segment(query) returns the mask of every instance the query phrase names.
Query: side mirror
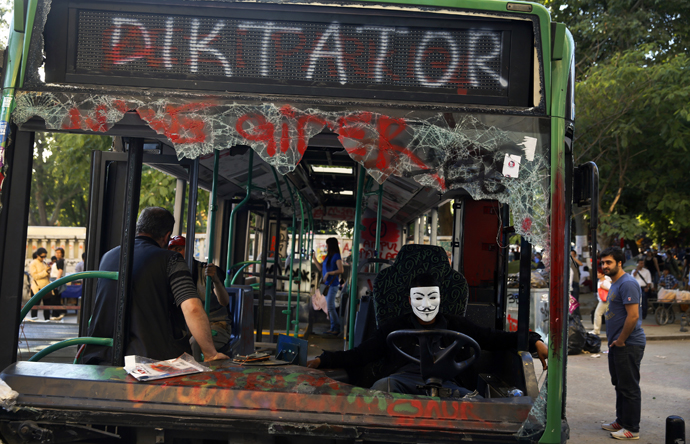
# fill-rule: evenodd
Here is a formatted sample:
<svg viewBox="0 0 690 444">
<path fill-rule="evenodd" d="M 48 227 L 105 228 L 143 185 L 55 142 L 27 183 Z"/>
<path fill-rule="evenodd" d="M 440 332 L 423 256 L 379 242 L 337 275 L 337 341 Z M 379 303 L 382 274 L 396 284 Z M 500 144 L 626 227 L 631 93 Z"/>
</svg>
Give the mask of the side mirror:
<svg viewBox="0 0 690 444">
<path fill-rule="evenodd" d="M 594 162 L 587 162 L 575 168 L 573 178 L 573 203 L 579 206 L 591 206 L 598 209 L 598 195 L 599 177 L 598 168 Z"/>
<path fill-rule="evenodd" d="M 593 285 L 597 286 L 597 276 L 596 272 L 597 266 L 597 230 L 598 224 L 599 174 L 597 165 L 593 162 L 587 162 L 575 168 L 573 178 L 573 204 L 580 206 L 590 206 L 590 228 L 592 267 L 592 273 L 591 273 Z"/>
</svg>

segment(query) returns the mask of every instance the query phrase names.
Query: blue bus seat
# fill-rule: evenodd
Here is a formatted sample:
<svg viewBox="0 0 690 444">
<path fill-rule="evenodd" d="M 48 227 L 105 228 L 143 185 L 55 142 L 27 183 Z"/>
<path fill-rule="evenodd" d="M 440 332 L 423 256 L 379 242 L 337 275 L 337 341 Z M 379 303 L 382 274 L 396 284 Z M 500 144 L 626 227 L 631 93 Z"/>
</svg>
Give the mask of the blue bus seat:
<svg viewBox="0 0 690 444">
<path fill-rule="evenodd" d="M 231 356 L 252 354 L 255 350 L 254 337 L 254 291 L 252 287 L 248 285 L 236 285 L 226 288 L 230 297 L 230 302 L 227 307 L 232 323 L 230 345 L 229 349 Z"/>
</svg>

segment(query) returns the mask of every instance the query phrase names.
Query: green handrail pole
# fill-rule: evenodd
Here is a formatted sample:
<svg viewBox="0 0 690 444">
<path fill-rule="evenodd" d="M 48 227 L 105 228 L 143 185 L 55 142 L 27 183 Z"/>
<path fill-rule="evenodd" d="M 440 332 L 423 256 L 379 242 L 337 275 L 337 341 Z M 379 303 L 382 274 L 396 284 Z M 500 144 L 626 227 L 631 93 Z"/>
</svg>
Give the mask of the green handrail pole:
<svg viewBox="0 0 690 444">
<path fill-rule="evenodd" d="M 281 188 L 279 179 L 276 172 L 275 167 L 271 167 L 271 170 L 273 174 L 275 181 L 279 197 L 281 200 L 285 200 L 284 199 Z"/>
<path fill-rule="evenodd" d="M 65 340 L 51 345 L 33 355 L 28 361 L 34 362 L 38 361 L 47 355 L 55 351 L 71 346 L 85 344 L 113 347 L 113 338 L 80 337 L 79 338 L 74 338 Z"/>
<path fill-rule="evenodd" d="M 212 263 L 214 259 L 215 224 L 217 209 L 217 194 L 218 180 L 219 158 L 219 150 L 215 149 L 214 152 L 214 165 L 210 201 L 209 218 L 208 222 L 209 228 L 209 234 L 207 239 L 208 249 L 208 253 L 207 262 Z M 205 305 L 205 310 L 207 314 L 210 313 L 211 301 L 211 295 L 213 287 L 212 278 L 207 275 L 206 280 Z"/>
<path fill-rule="evenodd" d="M 309 213 L 308 213 L 310 225 L 310 245 L 308 249 L 307 255 L 309 258 L 311 264 L 311 256 L 312 252 L 314 249 L 314 245 L 315 229 L 313 215 L 313 208 L 310 204 L 309 207 Z"/>
<path fill-rule="evenodd" d="M 357 191 L 354 230 L 352 244 L 352 262 L 350 294 L 350 309 L 348 323 L 348 349 L 354 348 L 354 328 L 357 299 L 357 274 L 359 258 L 359 248 L 361 233 L 362 204 L 364 189 L 364 179 L 367 174 L 360 164 Z"/>
<path fill-rule="evenodd" d="M 245 198 L 232 209 L 230 217 L 228 232 L 227 270 L 229 270 L 224 283 L 226 287 L 231 285 L 231 278 L 229 272 L 232 266 L 233 254 L 233 242 L 235 222 L 237 211 L 245 205 L 249 200 L 251 196 L 252 184 L 254 151 L 250 148 L 249 161 L 249 168 L 246 188 L 247 192 Z"/>
<path fill-rule="evenodd" d="M 308 214 L 309 232 L 307 240 L 308 246 L 306 255 L 309 259 L 309 270 L 308 274 L 309 278 L 308 285 L 308 293 L 311 294 L 311 283 L 312 257 L 312 253 L 314 245 L 314 232 L 313 211 L 313 207 L 308 202 L 308 209 L 307 207 Z"/>
<path fill-rule="evenodd" d="M 290 337 L 291 323 L 291 306 L 292 298 L 293 276 L 293 263 L 295 246 L 296 218 L 296 209 L 293 191 L 287 179 L 284 180 L 289 193 L 292 204 L 293 213 L 292 216 L 291 237 L 291 244 L 290 255 L 287 261 L 288 265 L 287 265 L 289 276 L 288 298 L 287 309 L 282 312 L 287 315 L 286 330 L 286 335 Z"/>
<path fill-rule="evenodd" d="M 234 285 L 235 280 L 238 278 L 243 270 L 250 265 L 260 263 L 260 261 L 246 261 L 237 271 L 232 278 L 230 285 Z M 240 264 L 235 264 L 238 265 Z"/>
<path fill-rule="evenodd" d="M 20 323 L 22 322 L 30 310 L 48 294 L 53 289 L 70 282 L 87 278 L 104 278 L 114 280 L 118 280 L 118 272 L 94 271 L 86 271 L 84 272 L 74 273 L 52 282 L 39 291 L 25 304 L 20 313 Z"/>
<path fill-rule="evenodd" d="M 299 254 L 299 285 L 297 293 L 296 303 L 295 308 L 295 319 L 293 320 L 294 328 L 294 334 L 296 338 L 299 333 L 299 305 L 301 293 L 302 275 L 301 273 L 302 269 L 302 254 L 304 231 L 304 210 L 303 199 L 301 193 L 297 190 L 297 196 L 299 201 L 300 207 L 301 217 L 300 221 Z"/>
<path fill-rule="evenodd" d="M 383 188 L 383 184 L 379 184 L 379 187 L 377 191 L 377 217 L 376 234 L 375 243 L 376 253 L 375 257 L 381 259 L 381 236 L 382 214 L 382 202 Z M 378 263 L 375 265 L 376 273 L 378 273 L 380 268 L 380 264 Z"/>
</svg>

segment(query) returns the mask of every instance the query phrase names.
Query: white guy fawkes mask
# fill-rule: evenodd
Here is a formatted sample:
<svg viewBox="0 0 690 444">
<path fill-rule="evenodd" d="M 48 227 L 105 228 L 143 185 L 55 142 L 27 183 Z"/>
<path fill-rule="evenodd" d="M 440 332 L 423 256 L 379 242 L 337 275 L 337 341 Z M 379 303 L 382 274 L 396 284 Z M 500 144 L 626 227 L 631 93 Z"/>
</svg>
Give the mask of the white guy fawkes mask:
<svg viewBox="0 0 690 444">
<path fill-rule="evenodd" d="M 439 287 L 434 286 L 432 287 L 413 287 L 410 291 L 410 301 L 414 314 L 421 320 L 425 322 L 432 321 L 438 313 L 441 300 Z"/>
</svg>

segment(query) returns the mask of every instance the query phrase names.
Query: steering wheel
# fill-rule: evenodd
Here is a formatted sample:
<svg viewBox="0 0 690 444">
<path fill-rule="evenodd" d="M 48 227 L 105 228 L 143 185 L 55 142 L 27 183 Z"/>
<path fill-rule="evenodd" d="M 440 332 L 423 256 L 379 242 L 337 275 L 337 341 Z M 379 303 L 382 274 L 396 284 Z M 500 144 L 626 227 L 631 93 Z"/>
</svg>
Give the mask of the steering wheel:
<svg viewBox="0 0 690 444">
<path fill-rule="evenodd" d="M 442 387 L 443 382 L 454 378 L 472 365 L 481 352 L 481 348 L 474 339 L 456 331 L 439 329 L 431 330 L 400 330 L 392 332 L 387 336 L 387 344 L 398 353 L 410 361 L 420 365 L 422 377 L 428 386 L 433 389 Z M 414 337 L 419 341 L 420 353 L 420 359 L 416 358 L 401 350 L 395 342 L 396 339 Z M 454 341 L 448 346 L 434 353 L 430 347 L 434 338 L 449 338 Z M 466 345 L 472 349 L 472 356 L 465 360 L 459 362 L 455 361 L 455 357 Z"/>
</svg>

